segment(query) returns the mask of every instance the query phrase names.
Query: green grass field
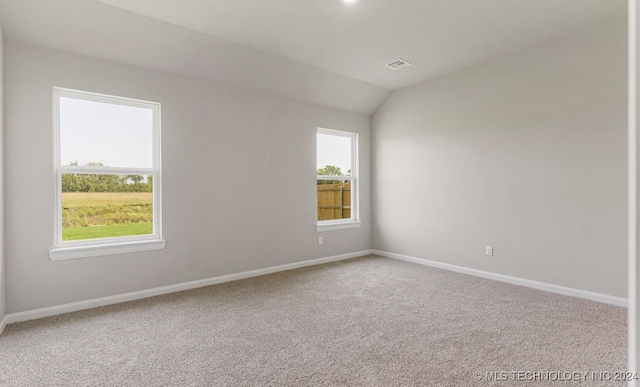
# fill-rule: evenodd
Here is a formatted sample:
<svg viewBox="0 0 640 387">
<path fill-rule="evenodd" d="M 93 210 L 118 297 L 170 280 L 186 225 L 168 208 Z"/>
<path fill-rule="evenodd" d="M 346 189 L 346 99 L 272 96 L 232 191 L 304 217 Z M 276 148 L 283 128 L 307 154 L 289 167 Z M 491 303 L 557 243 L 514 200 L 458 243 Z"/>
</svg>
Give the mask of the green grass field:
<svg viewBox="0 0 640 387">
<path fill-rule="evenodd" d="M 122 236 L 145 235 L 153 233 L 153 223 L 140 223 L 116 224 L 99 226 L 77 227 L 73 227 L 63 228 L 63 240 L 67 241 L 93 239 L 118 237 Z"/>
<path fill-rule="evenodd" d="M 124 192 L 92 193 L 64 192 L 62 196 L 62 211 L 63 241 L 92 239 L 139 235 L 153 234 L 153 195 L 149 192 Z"/>
</svg>

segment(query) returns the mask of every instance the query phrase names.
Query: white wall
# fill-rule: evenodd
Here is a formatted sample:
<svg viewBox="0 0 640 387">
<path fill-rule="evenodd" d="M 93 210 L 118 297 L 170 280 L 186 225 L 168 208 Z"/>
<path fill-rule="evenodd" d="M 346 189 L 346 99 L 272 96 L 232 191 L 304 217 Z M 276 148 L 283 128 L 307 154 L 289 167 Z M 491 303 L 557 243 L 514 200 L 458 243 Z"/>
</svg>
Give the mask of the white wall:
<svg viewBox="0 0 640 387">
<path fill-rule="evenodd" d="M 373 205 L 375 218 L 372 236 L 376 249 L 626 298 L 626 206 L 627 202 L 626 81 L 626 22 L 620 21 L 503 57 L 393 93 L 373 117 Z M 495 257 L 484 257 L 485 244 L 494 246 Z"/>
<path fill-rule="evenodd" d="M 359 115 L 280 98 L 204 80 L 173 75 L 25 45 L 7 40 L 5 48 L 6 154 L 6 227 L 7 312 L 11 313 L 299 261 L 368 249 L 371 245 L 370 175 L 370 117 Z M 162 251 L 52 262 L 47 255 L 53 241 L 53 173 L 52 90 L 55 86 L 162 102 L 163 202 L 163 230 L 168 246 Z M 324 245 L 318 246 L 318 234 L 315 230 L 316 214 L 315 140 L 317 126 L 360 133 L 361 197 L 362 228 L 323 233 Z"/>
</svg>

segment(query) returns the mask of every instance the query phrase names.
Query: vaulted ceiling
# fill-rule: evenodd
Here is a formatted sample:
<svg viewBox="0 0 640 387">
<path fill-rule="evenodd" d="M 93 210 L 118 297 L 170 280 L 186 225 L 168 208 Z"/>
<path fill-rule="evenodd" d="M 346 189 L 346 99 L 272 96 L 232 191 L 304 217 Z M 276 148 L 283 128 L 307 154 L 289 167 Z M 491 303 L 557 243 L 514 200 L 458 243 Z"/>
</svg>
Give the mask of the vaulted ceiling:
<svg viewBox="0 0 640 387">
<path fill-rule="evenodd" d="M 424 81 L 488 59 L 620 18 L 626 14 L 626 0 L 351 0 L 232 0 L 0 0 L 0 19 L 6 38 L 114 61 L 206 78 L 355 112 L 371 114 L 390 91 Z M 395 72 L 383 65 L 398 58 L 408 60 L 413 65 Z"/>
</svg>

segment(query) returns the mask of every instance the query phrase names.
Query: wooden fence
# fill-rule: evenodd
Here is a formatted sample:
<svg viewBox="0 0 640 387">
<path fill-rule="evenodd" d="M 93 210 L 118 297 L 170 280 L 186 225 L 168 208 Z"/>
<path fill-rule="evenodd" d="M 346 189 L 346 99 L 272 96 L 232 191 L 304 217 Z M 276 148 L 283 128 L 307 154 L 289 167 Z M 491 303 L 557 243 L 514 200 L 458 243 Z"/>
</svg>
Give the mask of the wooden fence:
<svg viewBox="0 0 640 387">
<path fill-rule="evenodd" d="M 347 219 L 351 217 L 351 191 L 350 182 L 346 182 L 339 184 L 321 184 L 317 185 L 318 216 L 318 220 Z"/>
</svg>

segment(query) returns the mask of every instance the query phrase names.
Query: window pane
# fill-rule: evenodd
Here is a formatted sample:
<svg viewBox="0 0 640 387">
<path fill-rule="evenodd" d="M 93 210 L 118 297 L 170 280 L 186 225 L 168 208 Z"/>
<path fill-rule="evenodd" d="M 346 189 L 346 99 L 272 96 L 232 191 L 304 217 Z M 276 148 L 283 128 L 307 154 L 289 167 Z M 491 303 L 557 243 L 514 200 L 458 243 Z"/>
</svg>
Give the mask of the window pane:
<svg viewBox="0 0 640 387">
<path fill-rule="evenodd" d="M 102 174 L 62 174 L 62 240 L 67 241 L 106 238 L 153 234 L 153 199 L 152 186 L 153 176 Z"/>
<path fill-rule="evenodd" d="M 352 165 L 352 137 L 317 133 L 317 164 L 318 174 L 335 175 L 351 175 Z"/>
<path fill-rule="evenodd" d="M 65 166 L 73 163 L 81 166 L 95 164 L 114 167 L 153 168 L 152 157 L 153 110 L 149 108 L 133 107 L 64 97 L 60 97 L 60 145 L 61 165 Z"/>
<path fill-rule="evenodd" d="M 318 221 L 326 220 L 347 219 L 351 219 L 351 185 L 349 181 L 339 180 L 318 180 L 317 189 L 317 197 Z"/>
</svg>

